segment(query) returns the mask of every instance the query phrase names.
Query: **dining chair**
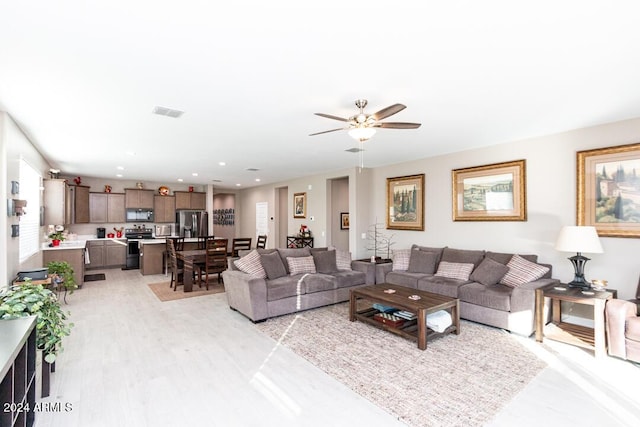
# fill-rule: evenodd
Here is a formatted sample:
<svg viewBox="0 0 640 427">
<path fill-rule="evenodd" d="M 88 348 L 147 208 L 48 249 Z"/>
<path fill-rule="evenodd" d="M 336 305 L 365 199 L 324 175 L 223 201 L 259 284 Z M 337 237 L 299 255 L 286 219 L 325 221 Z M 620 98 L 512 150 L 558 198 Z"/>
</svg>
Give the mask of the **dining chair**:
<svg viewBox="0 0 640 427">
<path fill-rule="evenodd" d="M 195 263 L 196 275 L 200 281 L 198 283 L 201 288 L 203 281 L 208 291 L 209 284 L 209 274 L 218 274 L 217 283 L 221 283 L 221 273 L 227 269 L 227 253 L 228 239 L 216 239 L 212 240 L 208 240 L 207 245 L 204 263 Z"/>
<path fill-rule="evenodd" d="M 214 235 L 209 235 L 207 236 L 199 236 L 198 239 L 198 249 L 206 249 L 207 247 L 207 242 L 214 239 Z"/>
<path fill-rule="evenodd" d="M 168 270 L 170 270 L 170 260 L 169 243 L 170 239 L 173 242 L 175 251 L 179 251 L 184 249 L 184 237 L 167 237 L 165 240 L 165 250 L 163 254 L 164 260 L 165 271 L 165 275 L 168 275 Z M 179 268 L 182 268 L 183 264 L 182 260 L 177 260 L 177 264 Z M 173 280 L 170 284 L 171 287 Z"/>
<path fill-rule="evenodd" d="M 169 256 L 169 262 L 171 270 L 170 288 L 173 287 L 175 291 L 179 285 L 184 285 L 183 276 L 184 270 L 178 266 L 178 260 L 176 255 L 175 244 L 173 239 L 167 239 L 166 243 L 168 248 Z"/>
<path fill-rule="evenodd" d="M 243 250 L 250 250 L 251 248 L 251 244 L 252 238 L 234 238 L 232 241 L 232 246 L 231 255 L 234 257 L 238 257 L 238 251 Z"/>
<path fill-rule="evenodd" d="M 258 235 L 257 239 L 257 243 L 256 248 L 259 248 L 266 249 L 266 247 L 267 235 Z"/>
</svg>

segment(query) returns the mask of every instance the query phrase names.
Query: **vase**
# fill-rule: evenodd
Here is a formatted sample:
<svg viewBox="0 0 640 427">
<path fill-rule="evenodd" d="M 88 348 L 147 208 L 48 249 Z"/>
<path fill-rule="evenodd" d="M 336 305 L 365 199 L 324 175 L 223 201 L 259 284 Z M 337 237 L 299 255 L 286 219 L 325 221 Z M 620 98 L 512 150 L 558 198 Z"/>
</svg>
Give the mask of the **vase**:
<svg viewBox="0 0 640 427">
<path fill-rule="evenodd" d="M 54 247 L 58 247 L 60 244 L 60 240 L 54 239 L 52 240 L 52 244 Z"/>
</svg>

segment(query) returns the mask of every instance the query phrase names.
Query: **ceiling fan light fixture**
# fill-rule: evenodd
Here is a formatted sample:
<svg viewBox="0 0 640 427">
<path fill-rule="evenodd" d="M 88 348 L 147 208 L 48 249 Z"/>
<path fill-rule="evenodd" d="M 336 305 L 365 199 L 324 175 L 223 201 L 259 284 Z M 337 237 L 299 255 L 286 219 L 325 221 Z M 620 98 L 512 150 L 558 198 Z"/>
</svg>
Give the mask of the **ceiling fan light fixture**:
<svg viewBox="0 0 640 427">
<path fill-rule="evenodd" d="M 376 133 L 376 129 L 367 127 L 356 127 L 349 130 L 348 133 L 351 137 L 358 141 L 365 141 L 370 139 Z"/>
</svg>

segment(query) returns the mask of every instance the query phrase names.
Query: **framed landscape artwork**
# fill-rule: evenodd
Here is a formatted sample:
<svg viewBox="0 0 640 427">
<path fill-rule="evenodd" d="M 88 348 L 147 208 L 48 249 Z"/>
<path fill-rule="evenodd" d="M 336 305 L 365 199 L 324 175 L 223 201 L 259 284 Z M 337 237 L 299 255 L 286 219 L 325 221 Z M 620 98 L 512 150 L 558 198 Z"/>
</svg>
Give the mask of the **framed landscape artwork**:
<svg viewBox="0 0 640 427">
<path fill-rule="evenodd" d="M 387 178 L 387 205 L 386 228 L 400 230 L 416 230 L 420 231 L 424 230 L 424 174 L 390 178 Z"/>
<path fill-rule="evenodd" d="M 340 214 L 341 220 L 340 229 L 343 230 L 348 230 L 349 228 L 349 213 L 345 212 L 343 212 Z"/>
<path fill-rule="evenodd" d="M 294 193 L 293 200 L 293 207 L 294 211 L 293 218 L 306 218 L 306 193 Z"/>
<path fill-rule="evenodd" d="M 577 152 L 577 180 L 578 184 L 577 217 L 577 225 L 594 226 L 600 236 L 615 237 L 629 237 L 636 238 L 640 237 L 640 143 Z"/>
<path fill-rule="evenodd" d="M 452 170 L 452 183 L 453 221 L 526 221 L 527 217 L 526 202 L 526 160 L 520 160 L 461 169 Z"/>
</svg>

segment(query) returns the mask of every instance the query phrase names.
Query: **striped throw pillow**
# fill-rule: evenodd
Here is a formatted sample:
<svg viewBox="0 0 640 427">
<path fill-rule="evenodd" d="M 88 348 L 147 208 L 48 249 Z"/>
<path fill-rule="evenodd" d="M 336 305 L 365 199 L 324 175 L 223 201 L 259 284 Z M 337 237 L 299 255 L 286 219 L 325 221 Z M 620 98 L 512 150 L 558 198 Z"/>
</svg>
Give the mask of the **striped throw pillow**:
<svg viewBox="0 0 640 427">
<path fill-rule="evenodd" d="M 444 261 L 440 261 L 437 272 L 436 271 L 435 276 L 450 278 L 460 280 L 467 281 L 474 268 L 474 264 L 470 263 L 453 263 Z"/>
<path fill-rule="evenodd" d="M 316 269 L 314 261 L 313 256 L 306 257 L 286 257 L 287 261 L 291 275 L 301 274 L 306 273 L 316 273 Z"/>
<path fill-rule="evenodd" d="M 500 283 L 514 288 L 520 285 L 534 281 L 544 276 L 549 270 L 549 268 L 540 265 L 529 261 L 516 254 L 510 260 L 507 265 L 509 269 L 505 276 L 501 279 Z"/>
<path fill-rule="evenodd" d="M 393 250 L 392 257 L 393 264 L 392 271 L 407 271 L 409 266 L 410 257 L 411 251 L 410 249 L 402 249 L 400 250 Z"/>
<path fill-rule="evenodd" d="M 351 253 L 346 251 L 336 249 L 336 262 L 338 270 L 352 270 L 351 265 L 352 260 L 351 257 Z"/>
<path fill-rule="evenodd" d="M 262 278 L 263 279 L 267 277 L 266 273 L 261 263 L 261 258 L 259 253 L 255 250 L 250 252 L 250 253 L 239 259 L 234 261 L 236 267 L 243 272 L 255 277 Z"/>
</svg>

